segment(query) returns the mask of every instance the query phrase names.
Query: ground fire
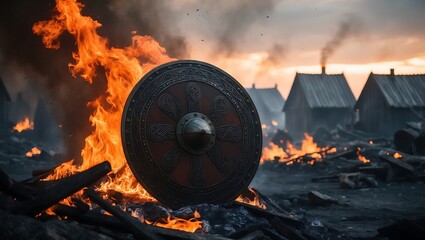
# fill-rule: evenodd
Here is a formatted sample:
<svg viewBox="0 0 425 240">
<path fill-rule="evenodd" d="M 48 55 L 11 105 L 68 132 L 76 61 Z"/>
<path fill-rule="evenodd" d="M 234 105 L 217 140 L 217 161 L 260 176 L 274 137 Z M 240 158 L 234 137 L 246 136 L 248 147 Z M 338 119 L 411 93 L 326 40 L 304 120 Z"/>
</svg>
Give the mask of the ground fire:
<svg viewBox="0 0 425 240">
<path fill-rule="evenodd" d="M 20 132 L 22 132 L 28 130 L 33 130 L 34 128 L 34 123 L 32 121 L 31 122 L 27 116 L 23 121 L 18 122 L 13 128 L 13 130 Z"/>
</svg>

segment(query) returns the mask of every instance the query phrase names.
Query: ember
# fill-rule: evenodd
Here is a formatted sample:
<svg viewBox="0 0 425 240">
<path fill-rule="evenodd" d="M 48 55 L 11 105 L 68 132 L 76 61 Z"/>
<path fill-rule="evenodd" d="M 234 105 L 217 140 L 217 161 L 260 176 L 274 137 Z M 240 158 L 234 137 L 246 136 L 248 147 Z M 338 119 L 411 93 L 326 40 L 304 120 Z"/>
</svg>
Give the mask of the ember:
<svg viewBox="0 0 425 240">
<path fill-rule="evenodd" d="M 356 152 L 357 154 L 358 160 L 363 163 L 370 163 L 370 160 L 365 157 L 364 156 L 360 154 L 361 149 L 362 148 L 358 147 Z"/>
<path fill-rule="evenodd" d="M 22 121 L 18 122 L 13 128 L 13 130 L 20 132 L 22 132 L 28 130 L 33 130 L 34 128 L 34 122 L 30 121 L 28 117 L 27 117 Z"/>
<path fill-rule="evenodd" d="M 41 150 L 40 150 L 36 147 L 34 147 L 24 155 L 28 156 L 26 157 L 33 157 L 33 156 L 41 154 Z"/>
</svg>

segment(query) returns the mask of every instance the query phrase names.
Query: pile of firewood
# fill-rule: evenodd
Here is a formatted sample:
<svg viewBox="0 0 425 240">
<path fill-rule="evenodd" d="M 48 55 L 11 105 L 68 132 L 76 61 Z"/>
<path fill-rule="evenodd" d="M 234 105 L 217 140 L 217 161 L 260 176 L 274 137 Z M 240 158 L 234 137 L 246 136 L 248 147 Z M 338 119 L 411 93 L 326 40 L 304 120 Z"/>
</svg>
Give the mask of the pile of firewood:
<svg viewBox="0 0 425 240">
<path fill-rule="evenodd" d="M 163 228 L 148 224 L 133 216 L 129 210 L 137 211 L 143 208 L 142 212 L 147 213 L 143 218 L 158 221 L 164 218 L 172 211 L 159 203 L 147 203 L 139 205 L 128 203 L 126 211 L 118 204 L 104 194 L 95 190 L 96 185 L 111 171 L 110 163 L 106 161 L 87 170 L 75 174 L 66 178 L 51 181 L 39 180 L 47 175 L 50 171 L 35 171 L 33 178 L 20 182 L 16 181 L 0 170 L 0 218 L 4 224 L 0 227 L 0 238 L 5 239 L 31 238 L 36 239 L 55 239 L 59 238 L 70 239 L 167 239 L 295 239 L 303 240 L 310 239 L 324 239 L 329 233 L 310 228 L 307 220 L 300 216 L 282 208 L 272 200 L 253 189 L 247 191 L 240 198 L 251 202 L 256 195 L 261 200 L 261 207 L 250 205 L 246 203 L 236 201 L 219 206 L 208 204 L 186 207 L 172 212 L 180 217 L 192 218 L 194 208 L 202 214 L 203 229 L 193 233 Z M 71 198 L 72 205 L 58 203 L 63 199 L 67 198 L 82 190 L 83 194 L 79 197 Z"/>
</svg>

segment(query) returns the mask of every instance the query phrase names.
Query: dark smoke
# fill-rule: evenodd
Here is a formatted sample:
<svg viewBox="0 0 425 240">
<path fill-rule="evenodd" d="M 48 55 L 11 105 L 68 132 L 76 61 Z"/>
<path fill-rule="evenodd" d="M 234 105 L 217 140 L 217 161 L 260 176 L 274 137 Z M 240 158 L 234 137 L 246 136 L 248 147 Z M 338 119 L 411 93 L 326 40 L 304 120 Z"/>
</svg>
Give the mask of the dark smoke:
<svg viewBox="0 0 425 240">
<path fill-rule="evenodd" d="M 47 104 L 57 119 L 58 123 L 62 125 L 65 137 L 65 144 L 68 149 L 67 158 L 80 159 L 80 153 L 84 143 L 84 139 L 91 131 L 91 127 L 87 119 L 93 110 L 86 107 L 87 102 L 92 100 L 105 93 L 106 87 L 105 80 L 102 72 L 98 72 L 97 77 L 90 87 L 82 78 L 74 79 L 69 72 L 68 63 L 74 62 L 71 53 L 77 49 L 71 35 L 63 34 L 60 38 L 61 46 L 59 50 L 46 49 L 40 38 L 32 33 L 32 27 L 35 22 L 50 19 L 54 12 L 55 0 L 43 0 L 33 1 L 17 0 L 15 1 L 0 1 L 0 74 L 14 99 L 17 92 L 23 92 L 25 99 L 32 99 L 33 112 L 35 110 L 36 100 L 40 97 L 48 99 Z M 90 16 L 104 25 L 99 30 L 99 34 L 110 39 L 110 45 L 120 47 L 130 45 L 131 31 L 135 30 L 140 35 L 153 35 L 172 57 L 182 58 L 186 56 L 186 46 L 185 39 L 171 26 L 166 23 L 167 19 L 173 17 L 171 10 L 165 6 L 166 1 L 146 0 L 142 1 L 93 0 L 89 1 L 82 1 L 84 5 L 83 14 Z"/>
<path fill-rule="evenodd" d="M 220 1 L 208 1 L 207 4 L 206 9 L 217 9 L 219 5 L 220 12 L 214 22 L 208 22 L 208 25 L 211 30 L 213 35 L 213 39 L 216 43 L 216 53 L 222 53 L 220 54 L 230 55 L 239 50 L 237 45 L 244 41 L 245 35 L 244 35 L 254 24 L 258 24 L 266 20 L 268 16 L 272 13 L 279 0 L 272 0 L 254 1 L 248 0 L 232 1 L 222 0 Z M 255 37 L 257 37 L 261 34 L 259 31 Z M 250 42 L 254 36 L 247 36 L 251 38 Z"/>
<path fill-rule="evenodd" d="M 351 17 L 340 23 L 338 30 L 331 40 L 328 42 L 326 44 L 321 50 L 321 66 L 325 66 L 329 57 L 333 55 L 335 51 L 336 50 L 350 37 L 359 32 L 360 24 L 360 20 L 354 17 Z"/>
<path fill-rule="evenodd" d="M 281 65 L 286 57 L 287 53 L 287 47 L 284 45 L 279 43 L 275 43 L 268 51 L 268 56 L 263 63 L 265 65 L 272 65 L 276 66 L 277 65 Z"/>
</svg>

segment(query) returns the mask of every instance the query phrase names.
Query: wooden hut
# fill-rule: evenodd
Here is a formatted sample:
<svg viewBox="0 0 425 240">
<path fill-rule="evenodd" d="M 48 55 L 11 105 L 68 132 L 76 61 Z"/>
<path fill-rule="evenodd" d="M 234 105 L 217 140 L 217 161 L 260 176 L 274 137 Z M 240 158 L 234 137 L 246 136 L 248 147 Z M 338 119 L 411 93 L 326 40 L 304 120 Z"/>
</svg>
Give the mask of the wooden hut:
<svg viewBox="0 0 425 240">
<path fill-rule="evenodd" d="M 415 75 L 395 75 L 392 68 L 391 73 L 386 75 L 371 73 L 355 105 L 355 108 L 358 115 L 358 127 L 362 130 L 385 136 L 392 136 L 394 132 L 404 127 L 407 121 L 420 121 L 425 119 L 425 74 Z"/>
<path fill-rule="evenodd" d="M 286 122 L 286 127 L 289 132 L 294 138 L 298 139 L 303 137 L 303 133 L 312 133 L 320 127 L 330 129 L 334 129 L 338 124 L 345 125 L 351 122 L 353 117 L 353 107 L 355 103 L 355 98 L 343 74 L 326 74 L 324 67 L 321 74 L 309 74 L 297 73 L 290 92 L 284 107 Z"/>
<path fill-rule="evenodd" d="M 277 88 L 276 84 L 274 88 L 256 88 L 254 83 L 252 88 L 246 88 L 246 90 L 252 99 L 256 107 L 260 117 L 261 122 L 263 125 L 272 126 L 282 129 L 284 128 L 285 120 L 285 116 L 282 110 L 285 103 L 285 100 Z"/>
</svg>

